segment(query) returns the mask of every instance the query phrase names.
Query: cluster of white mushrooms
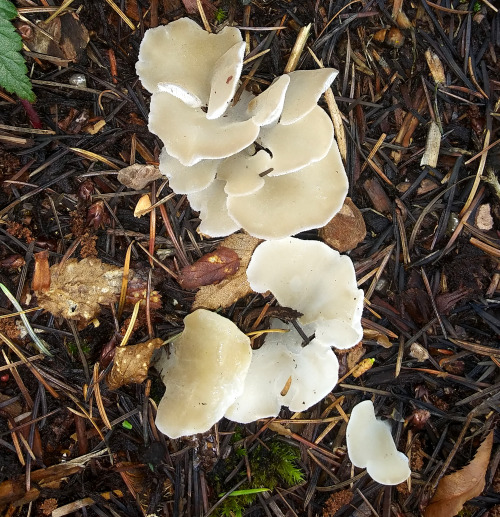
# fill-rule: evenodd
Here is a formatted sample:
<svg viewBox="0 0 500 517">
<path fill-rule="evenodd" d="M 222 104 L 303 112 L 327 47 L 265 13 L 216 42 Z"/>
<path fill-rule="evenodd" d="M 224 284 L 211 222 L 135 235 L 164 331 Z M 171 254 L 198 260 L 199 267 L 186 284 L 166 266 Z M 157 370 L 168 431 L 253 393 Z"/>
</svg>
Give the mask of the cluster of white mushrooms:
<svg viewBox="0 0 500 517">
<path fill-rule="evenodd" d="M 261 348 L 252 351 L 249 338 L 227 319 L 208 310 L 197 310 L 185 318 L 185 330 L 157 363 L 167 390 L 158 408 L 156 423 L 161 431 L 172 438 L 204 432 L 224 416 L 241 423 L 278 415 L 282 406 L 288 406 L 293 412 L 304 411 L 324 398 L 336 385 L 338 378 L 338 361 L 331 347 L 344 349 L 354 346 L 362 337 L 361 317 L 364 293 L 358 289 L 352 261 L 321 242 L 296 239 L 291 236 L 302 231 L 322 227 L 341 209 L 348 189 L 348 183 L 329 116 L 316 104 L 338 72 L 329 68 L 310 71 L 296 71 L 279 77 L 262 93 L 256 96 L 246 91 L 238 92 L 245 48 L 240 31 L 228 26 L 217 34 L 207 33 L 191 20 L 184 18 L 167 25 L 148 30 L 141 45 L 137 71 L 144 87 L 152 93 L 148 128 L 160 138 L 165 146 L 160 157 L 160 169 L 175 192 L 187 195 L 192 208 L 200 212 L 200 232 L 213 237 L 225 236 L 242 229 L 253 236 L 266 240 L 256 248 L 247 270 L 249 284 L 256 293 L 271 291 L 279 303 L 303 314 L 298 321 L 305 334 L 314 338 L 304 347 L 302 335 L 291 325 L 275 320 Z"/>
</svg>

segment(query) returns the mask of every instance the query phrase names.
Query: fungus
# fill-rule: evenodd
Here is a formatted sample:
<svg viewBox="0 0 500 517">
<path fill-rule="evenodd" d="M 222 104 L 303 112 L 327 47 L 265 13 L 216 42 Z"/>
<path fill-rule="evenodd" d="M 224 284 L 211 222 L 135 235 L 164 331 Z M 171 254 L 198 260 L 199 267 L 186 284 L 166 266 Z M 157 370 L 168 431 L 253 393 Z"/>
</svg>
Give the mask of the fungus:
<svg viewBox="0 0 500 517">
<path fill-rule="evenodd" d="M 401 452 L 397 450 L 391 434 L 390 424 L 376 419 L 373 404 L 369 399 L 356 405 L 352 410 L 346 432 L 348 454 L 353 465 L 360 468 L 366 468 L 368 473 L 376 482 L 386 485 L 396 485 L 406 480 L 411 474 L 408 458 Z"/>
<path fill-rule="evenodd" d="M 181 19 L 165 26 L 148 30 L 141 44 L 137 71 L 144 85 L 153 93 L 150 106 L 149 129 L 163 140 L 164 148 L 160 160 L 160 170 L 169 178 L 171 188 L 176 192 L 187 194 L 193 208 L 200 211 L 200 231 L 212 237 L 225 236 L 241 228 L 257 238 L 279 239 L 299 232 L 324 226 L 340 209 L 348 187 L 347 178 L 335 140 L 332 123 L 325 111 L 316 104 L 320 96 L 335 78 L 337 71 L 330 68 L 308 71 L 296 71 L 279 77 L 262 93 L 256 96 L 244 90 L 235 104 L 231 104 L 241 73 L 245 46 L 237 29 L 226 28 L 216 35 L 207 33 L 192 20 Z"/>
<path fill-rule="evenodd" d="M 252 359 L 245 382 L 244 391 L 228 409 L 225 416 L 235 422 L 248 423 L 261 418 L 277 416 L 283 404 L 295 412 L 304 411 L 324 398 L 337 383 L 339 366 L 337 358 L 329 346 L 314 339 L 307 346 L 302 347 L 302 338 L 291 324 L 285 324 L 278 320 L 272 320 L 272 328 L 288 330 L 286 333 L 272 333 L 268 334 L 261 348 L 253 351 Z"/>
<path fill-rule="evenodd" d="M 216 90 L 214 78 L 221 78 L 215 65 L 220 64 L 222 69 L 226 71 L 227 59 L 222 58 L 227 51 L 231 57 L 239 57 L 242 63 L 242 53 L 234 46 L 244 44 L 239 30 L 232 27 L 226 27 L 217 34 L 211 34 L 202 29 L 197 23 L 188 18 L 182 18 L 174 22 L 148 30 L 145 34 L 140 46 L 139 59 L 136 65 L 136 70 L 144 87 L 152 93 L 166 92 L 179 98 L 192 107 L 199 107 L 208 104 L 212 90 Z M 235 89 L 239 76 L 238 65 L 234 65 L 238 74 L 231 78 L 224 76 L 224 82 L 228 79 Z M 221 84 L 223 91 L 227 90 Z"/>
<path fill-rule="evenodd" d="M 361 317 L 363 305 L 363 291 L 358 289 L 353 265 L 349 257 L 343 256 L 323 243 L 316 241 L 304 241 L 291 237 L 283 239 L 263 242 L 257 247 L 247 268 L 247 275 L 251 288 L 257 292 L 271 291 L 281 305 L 295 309 L 303 314 L 298 320 L 300 324 L 306 326 L 306 332 L 311 334 L 315 331 L 315 337 L 319 342 L 341 349 L 352 347 L 359 342 L 362 337 Z"/>
<path fill-rule="evenodd" d="M 157 364 L 166 387 L 165 393 L 158 407 L 156 425 L 161 432 L 172 438 L 205 432 L 221 419 L 228 408 L 242 392 L 245 378 L 249 367 L 252 353 L 249 338 L 238 329 L 230 320 L 210 311 L 199 309 L 184 318 L 185 328 L 182 334 L 172 345 L 170 355 L 164 354 Z"/>
</svg>

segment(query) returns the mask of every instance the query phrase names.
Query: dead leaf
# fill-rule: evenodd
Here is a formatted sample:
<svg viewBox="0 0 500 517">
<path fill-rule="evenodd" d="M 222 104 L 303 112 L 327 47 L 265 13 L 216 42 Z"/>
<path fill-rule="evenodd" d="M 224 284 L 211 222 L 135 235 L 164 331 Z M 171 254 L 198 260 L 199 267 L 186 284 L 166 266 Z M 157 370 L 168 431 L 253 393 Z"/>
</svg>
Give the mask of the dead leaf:
<svg viewBox="0 0 500 517">
<path fill-rule="evenodd" d="M 199 14 L 198 6 L 197 4 L 197 0 L 181 0 L 188 14 Z M 203 8 L 204 12 L 207 17 L 211 16 L 215 10 L 215 6 L 207 0 L 201 0 L 201 4 Z"/>
<path fill-rule="evenodd" d="M 61 265 L 57 264 L 50 268 L 51 287 L 44 292 L 36 292 L 40 306 L 55 316 L 79 321 L 83 325 L 99 315 L 101 305 L 115 303 L 120 293 L 122 278 L 122 268 L 104 263 L 98 259 L 90 257 L 79 261 L 75 259 L 69 259 Z"/>
<path fill-rule="evenodd" d="M 341 209 L 325 226 L 319 230 L 319 235 L 322 240 L 331 247 L 341 252 L 343 252 L 354 249 L 366 236 L 366 226 L 361 212 L 355 205 L 350 198 L 346 198 Z"/>
<path fill-rule="evenodd" d="M 158 167 L 153 165 L 134 164 L 119 171 L 117 177 L 118 181 L 125 186 L 134 190 L 141 190 L 153 181 L 162 177 L 162 175 Z"/>
<path fill-rule="evenodd" d="M 363 340 L 369 340 L 376 341 L 378 345 L 379 345 L 385 348 L 391 348 L 392 346 L 391 342 L 390 342 L 388 337 L 384 334 L 376 330 L 370 329 L 363 329 Z"/>
<path fill-rule="evenodd" d="M 185 267 L 181 270 L 178 279 L 178 283 L 185 289 L 196 289 L 202 286 L 208 285 L 217 284 L 229 276 L 235 274 L 238 270 L 240 266 L 240 261 L 237 253 L 233 249 L 221 246 L 214 251 L 204 255 L 193 264 Z"/>
<path fill-rule="evenodd" d="M 48 263 L 49 252 L 45 250 L 34 254 L 35 263 L 35 267 L 34 274 L 32 282 L 32 289 L 35 291 L 41 291 L 43 292 L 49 289 L 51 280 L 50 274 L 49 261 Z"/>
<path fill-rule="evenodd" d="M 221 246 L 235 251 L 239 258 L 240 262 L 240 266 L 237 272 L 216 285 L 202 286 L 196 295 L 192 310 L 203 308 L 215 310 L 221 307 L 226 308 L 241 298 L 252 292 L 253 292 L 247 280 L 246 271 L 249 262 L 255 248 L 262 241 L 247 234 L 241 233 L 234 234 L 222 241 Z"/>
<path fill-rule="evenodd" d="M 31 51 L 50 56 L 76 62 L 80 59 L 89 41 L 89 34 L 86 28 L 81 22 L 75 13 L 66 13 L 57 17 L 48 23 L 40 22 L 39 26 L 47 33 L 51 35 L 52 39 L 47 36 L 44 32 L 37 30 L 33 32 L 33 39 L 26 42 Z"/>
<path fill-rule="evenodd" d="M 271 430 L 282 436 L 290 437 L 294 434 L 293 433 L 290 429 L 286 428 L 283 424 L 276 422 L 271 422 L 268 427 Z"/>
<path fill-rule="evenodd" d="M 149 366 L 153 352 L 161 346 L 163 342 L 160 338 L 155 338 L 143 343 L 116 348 L 115 353 L 113 367 L 106 380 L 110 389 L 115 390 L 124 385 L 134 383 L 142 383 L 147 377 Z"/>
<path fill-rule="evenodd" d="M 481 494 L 485 485 L 485 476 L 490 457 L 493 441 L 493 431 L 491 431 L 481 445 L 478 450 L 473 460 L 466 466 L 460 470 L 452 474 L 443 477 L 439 483 L 436 491 L 425 511 L 424 517 L 452 517 L 459 513 L 465 502 Z"/>
<path fill-rule="evenodd" d="M 372 358 L 365 358 L 358 364 L 357 364 L 352 372 L 352 377 L 357 378 L 364 374 L 367 371 L 371 369 L 376 359 Z"/>
<path fill-rule="evenodd" d="M 148 213 L 149 212 L 152 205 L 150 197 L 148 194 L 144 194 L 139 200 L 134 210 L 134 217 L 139 218 Z"/>
</svg>

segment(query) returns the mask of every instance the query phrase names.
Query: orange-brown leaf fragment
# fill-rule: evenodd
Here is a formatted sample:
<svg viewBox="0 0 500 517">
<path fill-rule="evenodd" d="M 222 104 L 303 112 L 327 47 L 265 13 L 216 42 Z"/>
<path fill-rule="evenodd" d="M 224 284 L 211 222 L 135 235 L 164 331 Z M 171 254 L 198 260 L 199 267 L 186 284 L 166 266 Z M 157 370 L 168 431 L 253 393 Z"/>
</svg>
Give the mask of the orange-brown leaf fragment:
<svg viewBox="0 0 500 517">
<path fill-rule="evenodd" d="M 147 377 L 149 366 L 153 352 L 161 346 L 163 341 L 157 337 L 146 342 L 133 345 L 115 348 L 115 353 L 113 367 L 106 380 L 110 389 L 115 390 L 124 385 L 134 383 L 142 383 Z"/>
<path fill-rule="evenodd" d="M 490 457 L 493 441 L 493 431 L 491 431 L 481 445 L 478 450 L 473 460 L 466 466 L 460 470 L 452 474 L 443 477 L 439 483 L 436 491 L 425 511 L 425 517 L 452 517 L 459 513 L 465 502 L 481 494 L 485 485 L 485 476 Z"/>
<path fill-rule="evenodd" d="M 195 289 L 207 285 L 217 284 L 229 276 L 235 274 L 238 270 L 240 266 L 240 260 L 238 254 L 233 250 L 227 247 L 221 246 L 214 251 L 204 255 L 193 264 L 185 267 L 181 270 L 178 279 L 178 283 L 185 289 Z"/>
<path fill-rule="evenodd" d="M 60 265 L 55 265 L 50 268 L 50 287 L 44 292 L 37 291 L 38 304 L 55 316 L 75 320 L 82 324 L 86 324 L 98 315 L 100 311 L 100 305 L 106 305 L 115 302 L 120 292 L 122 277 L 122 268 L 104 263 L 92 256 L 79 261 L 75 259 L 70 259 Z"/>
<path fill-rule="evenodd" d="M 192 310 L 203 308 L 215 310 L 221 307 L 225 308 L 230 306 L 239 299 L 253 292 L 247 280 L 246 271 L 249 262 L 255 248 L 262 241 L 247 234 L 240 233 L 234 234 L 222 241 L 221 246 L 235 251 L 239 258 L 240 266 L 236 273 L 223 280 L 219 283 L 215 285 L 202 286 L 196 295 Z"/>
<path fill-rule="evenodd" d="M 32 289 L 35 291 L 39 291 L 44 292 L 50 288 L 51 279 L 49 263 L 48 261 L 49 253 L 46 249 L 44 251 L 34 254 L 35 263 L 35 267 L 34 274 L 32 282 Z"/>
</svg>

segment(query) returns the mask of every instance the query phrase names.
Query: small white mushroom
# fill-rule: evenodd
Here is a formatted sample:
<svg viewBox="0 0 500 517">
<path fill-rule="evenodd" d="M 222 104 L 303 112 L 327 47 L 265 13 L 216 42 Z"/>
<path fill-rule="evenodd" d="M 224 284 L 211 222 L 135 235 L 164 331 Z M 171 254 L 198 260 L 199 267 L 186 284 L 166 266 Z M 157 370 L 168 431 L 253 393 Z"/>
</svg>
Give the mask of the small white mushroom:
<svg viewBox="0 0 500 517">
<path fill-rule="evenodd" d="M 352 410 L 346 432 L 347 447 L 349 457 L 354 466 L 367 469 L 368 474 L 377 482 L 386 485 L 396 485 L 406 480 L 411 474 L 408 457 L 397 450 L 391 434 L 390 425 L 386 422 L 376 419 L 373 404 L 369 399 L 356 405 Z"/>
<path fill-rule="evenodd" d="M 217 172 L 217 178 L 226 181 L 225 190 L 226 194 L 233 196 L 241 196 L 251 194 L 263 187 L 265 180 L 261 175 L 267 171 L 270 167 L 271 157 L 266 151 L 262 150 L 255 153 L 255 149 L 252 145 L 251 147 L 240 152 L 222 161 Z"/>
<path fill-rule="evenodd" d="M 285 96 L 290 80 L 289 75 L 283 75 L 278 78 L 262 93 L 252 99 L 248 104 L 247 111 L 248 115 L 254 118 L 254 122 L 261 126 L 271 124 L 277 121 L 282 112 L 285 100 Z M 240 99 L 241 103 L 245 99 Z"/>
<path fill-rule="evenodd" d="M 217 168 L 221 162 L 220 160 L 202 160 L 195 164 L 189 167 L 184 165 L 178 160 L 169 155 L 164 147 L 160 155 L 159 166 L 160 172 L 169 179 L 169 185 L 172 190 L 179 194 L 188 194 L 206 189 L 214 180 L 217 172 Z"/>
<path fill-rule="evenodd" d="M 293 124 L 289 125 L 279 124 L 261 129 L 257 142 L 271 152 L 272 158 L 270 165 L 273 169 L 269 176 L 276 176 L 299 170 L 312 163 L 322 160 L 331 148 L 334 136 L 333 126 L 330 118 L 324 110 L 318 106 L 314 106 L 308 114 Z"/>
<path fill-rule="evenodd" d="M 271 291 L 281 305 L 295 309 L 304 315 L 298 320 L 302 325 L 308 325 L 308 331 L 315 332 L 315 337 L 319 342 L 342 349 L 351 347 L 358 343 L 362 336 L 361 318 L 363 305 L 363 291 L 357 288 L 355 273 L 352 262 L 348 256 L 343 256 L 322 242 L 301 240 L 291 237 L 278 240 L 262 242 L 255 250 L 247 269 L 247 276 L 252 289 L 257 292 Z"/>
<path fill-rule="evenodd" d="M 286 93 L 284 106 L 281 116 L 280 123 L 284 125 L 292 124 L 309 113 L 316 105 L 321 95 L 330 85 L 339 72 L 331 68 L 325 68 L 314 70 L 300 70 L 289 73 L 290 83 Z"/>
<path fill-rule="evenodd" d="M 243 333 L 229 320 L 213 312 L 200 309 L 184 318 L 185 328 L 182 334 L 172 345 L 170 355 L 165 354 L 157 365 L 166 387 L 165 393 L 158 407 L 156 425 L 161 432 L 172 438 L 205 432 L 221 419 L 228 408 L 242 392 L 252 354 L 249 338 Z"/>
<path fill-rule="evenodd" d="M 188 194 L 188 199 L 193 210 L 199 211 L 201 222 L 198 229 L 202 234 L 214 237 L 221 237 L 229 235 L 240 229 L 240 225 L 228 214 L 226 203 L 227 203 L 227 195 L 224 190 L 224 181 L 216 179 L 205 190 Z"/>
<path fill-rule="evenodd" d="M 208 103 L 213 84 L 212 80 L 217 61 L 234 46 L 242 42 L 241 32 L 237 29 L 232 27 L 226 27 L 217 34 L 210 34 L 189 18 L 182 18 L 174 22 L 148 30 L 145 34 L 140 46 L 139 59 L 136 65 L 136 70 L 144 87 L 152 93 L 161 92 L 167 92 L 181 99 L 192 107 L 200 107 Z M 239 73 L 234 82 L 239 78 Z"/>
<path fill-rule="evenodd" d="M 242 120 L 236 110 L 228 109 L 225 116 L 212 120 L 207 119 L 206 114 L 202 108 L 192 108 L 169 93 L 159 93 L 153 95 L 151 99 L 149 121 L 149 130 L 158 135 L 163 142 L 167 153 L 180 161 L 183 165 L 190 166 L 195 164 L 204 159 L 216 159 L 228 157 L 251 145 L 255 140 L 259 132 L 259 126 L 254 123 L 252 119 Z"/>
<path fill-rule="evenodd" d="M 229 196 L 227 203 L 229 214 L 242 228 L 255 237 L 266 239 L 280 239 L 307 230 L 324 226 L 341 208 L 348 189 L 348 182 L 336 142 L 332 140 L 332 146 L 324 159 L 309 165 L 295 172 L 274 177 L 265 177 L 265 184 L 254 193 L 243 196 Z"/>
<path fill-rule="evenodd" d="M 261 348 L 253 351 L 252 359 L 245 382 L 244 391 L 228 409 L 225 416 L 235 422 L 246 423 L 262 418 L 277 416 L 282 405 L 287 406 L 294 412 L 305 411 L 325 397 L 337 383 L 339 365 L 335 355 L 330 347 L 314 339 L 302 348 L 302 338 L 292 325 L 288 325 L 273 319 L 272 328 L 289 330 L 285 333 L 272 333 L 268 334 Z"/>
</svg>

